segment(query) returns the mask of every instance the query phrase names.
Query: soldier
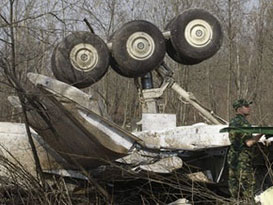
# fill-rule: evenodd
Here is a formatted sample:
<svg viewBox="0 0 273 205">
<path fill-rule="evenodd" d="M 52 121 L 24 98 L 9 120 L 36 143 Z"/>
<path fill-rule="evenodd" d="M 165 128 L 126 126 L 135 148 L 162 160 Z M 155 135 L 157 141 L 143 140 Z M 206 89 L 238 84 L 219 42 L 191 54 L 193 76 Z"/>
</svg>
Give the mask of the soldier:
<svg viewBox="0 0 273 205">
<path fill-rule="evenodd" d="M 232 197 L 236 198 L 253 199 L 254 193 L 254 187 L 255 183 L 254 176 L 254 170 L 252 164 L 252 158 L 253 156 L 251 147 L 259 140 L 262 135 L 253 136 L 250 134 L 245 134 L 233 132 L 230 132 L 229 136 L 231 143 L 230 149 L 228 154 L 229 174 L 229 189 Z M 247 121 L 246 117 L 251 113 L 250 105 L 253 103 L 243 99 L 239 99 L 233 103 L 233 107 L 236 111 L 236 115 L 230 122 L 229 127 L 251 127 L 251 124 Z"/>
</svg>

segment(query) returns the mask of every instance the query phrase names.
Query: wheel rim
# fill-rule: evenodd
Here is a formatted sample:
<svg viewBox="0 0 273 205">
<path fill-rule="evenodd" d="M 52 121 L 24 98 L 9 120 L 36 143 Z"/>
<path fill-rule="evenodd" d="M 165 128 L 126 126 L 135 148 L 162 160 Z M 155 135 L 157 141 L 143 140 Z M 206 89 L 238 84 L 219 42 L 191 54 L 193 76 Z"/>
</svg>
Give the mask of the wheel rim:
<svg viewBox="0 0 273 205">
<path fill-rule="evenodd" d="M 184 33 L 186 41 L 191 45 L 195 47 L 204 47 L 210 43 L 212 39 L 213 33 L 212 27 L 205 21 L 200 19 L 196 19 L 188 23 L 188 24 L 185 29 L 185 33 Z"/>
<path fill-rule="evenodd" d="M 126 45 L 127 51 L 129 55 L 133 58 L 137 60 L 145 60 L 149 58 L 154 53 L 155 49 L 155 45 L 154 41 L 152 37 L 146 33 L 142 32 L 134 32 L 128 39 Z"/>
<path fill-rule="evenodd" d="M 95 48 L 90 44 L 81 43 L 75 46 L 74 46 L 70 53 L 70 59 L 71 63 L 75 69 L 82 71 L 87 72 L 91 70 L 97 65 L 98 61 L 98 54 L 96 48 Z"/>
</svg>

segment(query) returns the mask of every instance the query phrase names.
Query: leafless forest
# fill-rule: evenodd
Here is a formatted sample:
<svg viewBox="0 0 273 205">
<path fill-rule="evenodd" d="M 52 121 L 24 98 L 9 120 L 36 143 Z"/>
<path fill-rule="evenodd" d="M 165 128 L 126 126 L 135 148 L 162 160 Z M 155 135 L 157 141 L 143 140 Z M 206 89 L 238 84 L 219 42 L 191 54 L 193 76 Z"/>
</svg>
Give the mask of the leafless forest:
<svg viewBox="0 0 273 205">
<path fill-rule="evenodd" d="M 88 19 L 96 34 L 107 42 L 113 32 L 118 29 L 125 23 L 131 20 L 144 19 L 154 23 L 162 32 L 171 19 L 188 8 L 201 8 L 207 10 L 219 19 L 224 35 L 222 47 L 213 57 L 199 64 L 188 66 L 179 64 L 174 61 L 166 54 L 165 61 L 173 69 L 175 79 L 184 89 L 194 94 L 200 102 L 228 121 L 233 116 L 232 103 L 235 99 L 242 98 L 252 100 L 254 104 L 250 121 L 254 124 L 266 126 L 273 126 L 273 86 L 272 82 L 273 70 L 273 5 L 272 0 L 205 0 L 126 0 L 59 0 L 1 0 L 0 19 L 0 121 L 19 122 L 24 122 L 24 118 L 8 103 L 7 96 L 20 93 L 27 84 L 26 73 L 34 72 L 52 76 L 50 59 L 53 49 L 64 37 L 74 31 L 90 31 L 83 19 Z M 113 121 L 122 126 L 127 128 L 140 119 L 141 106 L 138 100 L 137 90 L 133 79 L 123 77 L 119 75 L 110 68 L 106 75 L 101 80 L 84 91 L 98 95 L 104 100 L 107 110 Z M 198 113 L 189 105 L 183 103 L 172 90 L 167 90 L 162 99 L 162 111 L 177 114 L 178 125 L 188 125 L 202 120 Z M 36 185 L 33 182 L 34 190 Z"/>
<path fill-rule="evenodd" d="M 145 19 L 155 24 L 163 31 L 168 21 L 178 14 L 189 8 L 202 8 L 217 16 L 221 23 L 224 34 L 224 41 L 222 47 L 218 53 L 210 59 L 194 66 L 186 66 L 177 64 L 166 55 L 166 61 L 171 67 L 175 73 L 175 79 L 185 89 L 193 93 L 204 104 L 226 120 L 230 119 L 233 113 L 231 105 L 236 98 L 243 97 L 254 101 L 251 123 L 262 125 L 271 125 L 273 118 L 271 107 L 273 106 L 271 81 L 272 71 L 272 52 L 272 25 L 273 6 L 271 0 L 249 0 L 239 1 L 233 0 L 193 1 L 187 0 L 182 2 L 175 0 L 167 1 L 163 0 L 149 1 L 128 1 L 124 0 L 118 1 L 113 0 L 101 1 L 34 1 L 30 0 L 26 1 L 4 0 L 2 3 L 0 21 L 1 25 L 0 36 L 0 47 L 1 57 L 8 66 L 8 73 L 1 70 L 1 110 L 0 115 L 2 121 L 16 121 L 20 120 L 7 101 L 6 97 L 15 91 L 7 78 L 7 74 L 13 76 L 24 85 L 26 72 L 37 72 L 51 76 L 50 59 L 53 47 L 72 31 L 89 30 L 83 20 L 85 18 L 89 21 L 96 33 L 106 41 L 112 33 L 128 21 L 136 19 Z M 126 125 L 139 118 L 139 111 L 140 107 L 137 98 L 137 91 L 132 80 L 120 76 L 110 69 L 106 76 L 99 82 L 92 86 L 87 92 L 98 92 L 104 99 L 110 116 L 119 124 Z M 183 104 L 171 90 L 165 94 L 162 104 L 164 112 L 176 113 L 180 125 L 190 124 L 201 120 L 197 113 L 188 105 Z"/>
</svg>

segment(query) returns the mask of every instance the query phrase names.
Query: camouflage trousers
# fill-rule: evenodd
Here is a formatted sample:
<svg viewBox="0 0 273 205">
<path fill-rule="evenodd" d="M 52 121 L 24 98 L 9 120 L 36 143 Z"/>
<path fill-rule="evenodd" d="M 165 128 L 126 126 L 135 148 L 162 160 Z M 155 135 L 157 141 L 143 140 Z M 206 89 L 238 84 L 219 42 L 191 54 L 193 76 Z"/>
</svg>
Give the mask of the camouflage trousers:
<svg viewBox="0 0 273 205">
<path fill-rule="evenodd" d="M 252 166 L 252 162 L 248 154 L 243 152 L 239 153 L 235 153 L 231 152 L 228 156 L 229 170 L 229 190 L 233 198 L 237 199 L 241 198 L 242 199 L 249 199 L 253 198 L 254 194 L 255 179 L 254 178 L 254 171 Z"/>
</svg>

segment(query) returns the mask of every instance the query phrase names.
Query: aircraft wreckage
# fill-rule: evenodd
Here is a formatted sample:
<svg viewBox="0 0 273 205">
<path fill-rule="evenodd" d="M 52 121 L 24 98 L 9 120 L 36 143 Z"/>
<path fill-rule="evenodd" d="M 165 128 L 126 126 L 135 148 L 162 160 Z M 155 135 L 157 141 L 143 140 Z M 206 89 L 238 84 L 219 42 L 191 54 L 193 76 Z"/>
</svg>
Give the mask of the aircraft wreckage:
<svg viewBox="0 0 273 205">
<path fill-rule="evenodd" d="M 107 43 L 92 32 L 76 32 L 69 35 L 55 47 L 52 55 L 51 64 L 52 70 L 56 79 L 36 73 L 28 73 L 28 78 L 32 85 L 32 90 L 28 93 L 26 107 L 29 123 L 43 172 L 52 175 L 58 175 L 81 179 L 87 179 L 82 170 L 94 170 L 102 166 L 113 163 L 129 166 L 132 171 L 142 170 L 157 173 L 170 173 L 181 170 L 183 163 L 192 164 L 198 171 L 203 173 L 205 180 L 215 183 L 220 182 L 224 172 L 227 151 L 230 143 L 227 133 L 220 133 L 221 129 L 227 127 L 227 122 L 199 103 L 193 95 L 182 88 L 175 82 L 172 71 L 164 61 L 165 51 L 173 59 L 179 63 L 187 65 L 197 64 L 211 57 L 220 49 L 222 41 L 222 34 L 221 27 L 217 19 L 206 11 L 199 9 L 192 9 L 184 12 L 171 20 L 163 32 L 150 22 L 140 20 L 128 22 L 115 32 Z M 142 110 L 142 118 L 139 124 L 143 129 L 132 133 L 115 124 L 101 109 L 99 101 L 92 96 L 80 90 L 93 84 L 101 79 L 108 70 L 109 64 L 119 74 L 125 77 L 140 79 L 141 83 L 139 91 L 143 103 Z M 36 174 L 35 163 L 24 124 L 1 122 L 0 127 L 0 154 L 19 163 L 33 175 Z M 174 114 L 159 113 L 157 99 L 162 96 L 165 90 L 172 88 L 183 100 L 195 107 L 209 124 L 200 123 L 189 126 L 176 127 L 176 118 Z M 153 88 L 152 72 L 156 72 L 163 79 L 159 88 Z M 16 108 L 21 109 L 21 104 L 17 97 L 12 96 L 8 99 Z M 6 170 L 2 169 L 0 174 L 5 175 Z"/>
</svg>

